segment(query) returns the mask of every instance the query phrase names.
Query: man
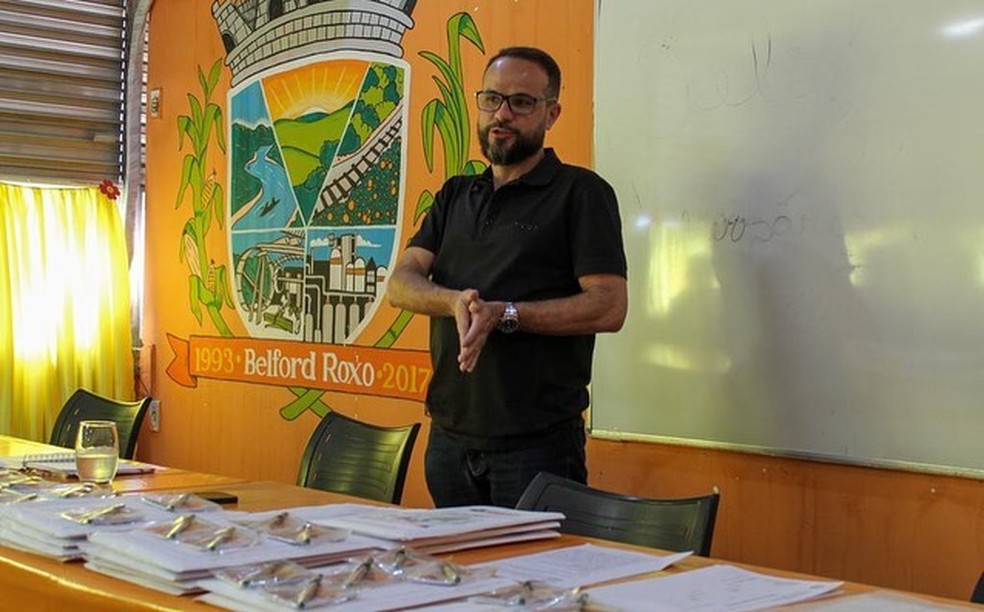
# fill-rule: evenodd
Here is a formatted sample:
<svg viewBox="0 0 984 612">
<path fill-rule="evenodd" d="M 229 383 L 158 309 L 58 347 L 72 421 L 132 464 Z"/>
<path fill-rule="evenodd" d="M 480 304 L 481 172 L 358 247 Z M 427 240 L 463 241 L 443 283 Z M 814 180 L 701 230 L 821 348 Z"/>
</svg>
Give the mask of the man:
<svg viewBox="0 0 984 612">
<path fill-rule="evenodd" d="M 418 232 L 395 266 L 387 287 L 392 305 L 431 316 L 430 344 L 434 373 L 426 398 L 432 426 L 424 463 L 428 488 L 437 507 L 482 504 L 513 507 L 530 481 L 541 469 L 586 483 L 585 434 L 582 413 L 587 405 L 595 333 L 620 330 L 627 311 L 626 266 L 616 199 L 613 189 L 592 171 L 562 164 L 552 150 L 543 148 L 545 133 L 559 117 L 560 69 L 547 53 L 534 48 L 514 47 L 502 50 L 487 63 L 482 89 L 477 95 L 479 141 L 491 167 L 481 176 L 455 176 L 443 186 Z"/>
</svg>

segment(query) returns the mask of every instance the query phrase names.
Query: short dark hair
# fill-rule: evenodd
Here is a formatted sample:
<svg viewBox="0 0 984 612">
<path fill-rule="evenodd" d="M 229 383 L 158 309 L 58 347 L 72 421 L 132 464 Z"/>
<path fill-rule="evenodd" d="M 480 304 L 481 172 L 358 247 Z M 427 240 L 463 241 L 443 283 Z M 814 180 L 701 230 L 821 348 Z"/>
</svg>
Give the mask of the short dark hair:
<svg viewBox="0 0 984 612">
<path fill-rule="evenodd" d="M 489 59 L 485 67 L 486 71 L 497 60 L 504 57 L 508 57 L 521 59 L 535 63 L 545 70 L 548 77 L 547 96 L 553 98 L 559 98 L 561 83 L 561 71 L 556 61 L 546 52 L 538 48 L 519 46 L 515 46 L 502 49 Z"/>
</svg>

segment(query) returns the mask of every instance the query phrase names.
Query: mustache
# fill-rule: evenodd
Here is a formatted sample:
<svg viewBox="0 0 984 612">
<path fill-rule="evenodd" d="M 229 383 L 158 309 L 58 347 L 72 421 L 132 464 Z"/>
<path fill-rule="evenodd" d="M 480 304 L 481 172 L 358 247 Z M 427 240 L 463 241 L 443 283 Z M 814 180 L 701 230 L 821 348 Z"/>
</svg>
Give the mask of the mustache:
<svg viewBox="0 0 984 612">
<path fill-rule="evenodd" d="M 517 130 L 506 124 L 499 121 L 496 121 L 487 125 L 484 130 L 487 135 L 491 129 L 500 129 L 509 132 L 513 134 L 518 134 Z"/>
</svg>

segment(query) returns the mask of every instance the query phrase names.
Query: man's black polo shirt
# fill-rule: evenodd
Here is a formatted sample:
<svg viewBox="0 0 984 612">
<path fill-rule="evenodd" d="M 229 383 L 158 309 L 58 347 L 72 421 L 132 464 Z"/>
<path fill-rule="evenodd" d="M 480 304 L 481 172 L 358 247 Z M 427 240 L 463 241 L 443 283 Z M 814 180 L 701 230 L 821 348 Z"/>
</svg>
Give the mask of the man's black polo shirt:
<svg viewBox="0 0 984 612">
<path fill-rule="evenodd" d="M 593 171 L 561 163 L 551 148 L 542 161 L 528 173 L 494 191 L 491 170 L 477 176 L 455 176 L 444 185 L 411 244 L 435 253 L 432 281 L 450 289 L 475 288 L 484 300 L 523 302 L 570 296 L 580 292 L 578 277 L 597 273 L 627 274 L 616 196 L 612 188 Z M 481 450 L 505 449 L 521 445 L 523 436 L 538 435 L 577 416 L 587 407 L 594 335 L 551 336 L 519 332 L 508 334 L 492 331 L 472 373 L 459 372 L 457 360 L 459 342 L 453 317 L 431 319 L 430 347 L 434 373 L 426 399 L 433 422 L 455 439 Z"/>
</svg>

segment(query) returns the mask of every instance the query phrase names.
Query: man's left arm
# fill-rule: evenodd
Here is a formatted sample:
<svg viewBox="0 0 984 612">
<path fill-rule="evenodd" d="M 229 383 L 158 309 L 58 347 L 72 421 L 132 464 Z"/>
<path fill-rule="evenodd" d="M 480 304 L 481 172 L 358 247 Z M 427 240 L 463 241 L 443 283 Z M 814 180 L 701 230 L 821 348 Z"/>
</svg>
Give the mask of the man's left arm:
<svg viewBox="0 0 984 612">
<path fill-rule="evenodd" d="M 623 325 L 627 312 L 627 283 L 625 278 L 616 274 L 594 274 L 582 276 L 578 280 L 582 291 L 569 297 L 516 303 L 520 330 L 545 335 L 577 335 L 618 331 Z M 462 350 L 459 359 L 463 371 L 472 371 L 489 334 L 494 332 L 505 309 L 505 302 L 476 299 L 470 303 L 471 325 L 461 343 Z"/>
<path fill-rule="evenodd" d="M 627 283 L 624 277 L 614 274 L 596 274 L 579 277 L 581 292 L 571 296 L 540 301 L 522 302 L 516 304 L 521 331 L 548 335 L 576 335 L 618 331 L 623 325 L 627 312 Z M 505 303 L 499 303 L 500 315 Z"/>
<path fill-rule="evenodd" d="M 623 325 L 627 312 L 626 263 L 616 194 L 609 184 L 593 173 L 581 173 L 571 195 L 569 206 L 568 241 L 573 257 L 573 270 L 580 287 L 580 292 L 566 297 L 541 301 L 517 303 L 519 330 L 546 335 L 578 335 L 618 331 Z"/>
</svg>

